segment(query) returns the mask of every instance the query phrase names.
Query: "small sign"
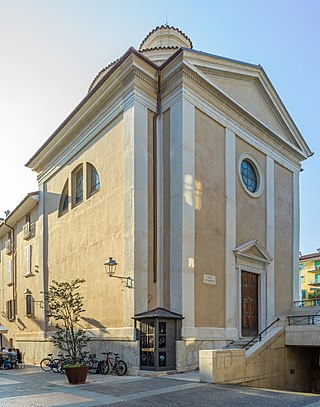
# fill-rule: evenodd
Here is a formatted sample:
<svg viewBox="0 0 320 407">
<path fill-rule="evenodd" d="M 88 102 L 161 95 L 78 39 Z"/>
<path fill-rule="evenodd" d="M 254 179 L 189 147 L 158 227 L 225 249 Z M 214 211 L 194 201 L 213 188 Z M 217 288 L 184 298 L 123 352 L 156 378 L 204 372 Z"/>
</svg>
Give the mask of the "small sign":
<svg viewBox="0 0 320 407">
<path fill-rule="evenodd" d="M 204 284 L 207 284 L 216 285 L 216 276 L 212 275 L 204 274 L 203 276 Z"/>
</svg>

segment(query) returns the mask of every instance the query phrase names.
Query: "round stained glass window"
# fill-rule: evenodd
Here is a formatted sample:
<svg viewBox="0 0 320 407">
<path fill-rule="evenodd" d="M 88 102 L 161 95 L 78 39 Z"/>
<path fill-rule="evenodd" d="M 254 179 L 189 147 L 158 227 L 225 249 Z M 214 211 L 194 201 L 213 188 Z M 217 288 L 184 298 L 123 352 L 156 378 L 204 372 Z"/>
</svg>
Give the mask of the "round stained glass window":
<svg viewBox="0 0 320 407">
<path fill-rule="evenodd" d="M 249 192 L 253 193 L 257 192 L 259 186 L 258 183 L 258 177 L 257 172 L 254 166 L 249 160 L 245 159 L 241 162 L 240 174 L 241 172 L 241 178 L 242 180 L 244 185 Z"/>
</svg>

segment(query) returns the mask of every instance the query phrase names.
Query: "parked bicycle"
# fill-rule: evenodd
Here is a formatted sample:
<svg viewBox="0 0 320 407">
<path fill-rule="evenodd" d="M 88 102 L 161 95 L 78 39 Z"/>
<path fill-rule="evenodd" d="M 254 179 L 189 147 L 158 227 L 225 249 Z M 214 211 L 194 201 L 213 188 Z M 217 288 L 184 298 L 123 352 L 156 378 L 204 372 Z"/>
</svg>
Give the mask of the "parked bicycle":
<svg viewBox="0 0 320 407">
<path fill-rule="evenodd" d="M 81 365 L 87 365 L 88 367 L 88 372 L 92 374 L 97 373 L 98 373 L 98 359 L 96 358 L 96 354 L 91 354 L 90 355 L 88 351 L 84 351 L 86 352 L 83 352 L 77 362 Z M 65 356 L 67 357 L 61 359 L 58 364 L 57 369 L 60 373 L 64 374 L 65 372 L 64 367 L 73 363 L 73 362 L 69 355 Z"/>
<path fill-rule="evenodd" d="M 61 362 L 61 357 L 63 357 L 63 355 L 61 354 L 57 355 L 60 357 L 58 358 L 53 358 L 53 354 L 48 354 L 48 357 L 41 360 L 40 365 L 41 369 L 46 372 L 48 372 L 52 371 L 56 373 L 58 373 L 59 372 L 58 367 L 60 360 Z"/>
<path fill-rule="evenodd" d="M 83 352 L 82 358 L 80 358 L 79 363 L 84 364 L 88 366 L 88 372 L 92 374 L 98 373 L 98 364 L 99 362 L 97 358 L 96 359 L 96 354 L 89 354 L 89 352 L 85 351 L 87 352 Z"/>
<path fill-rule="evenodd" d="M 106 358 L 98 363 L 98 372 L 101 374 L 106 374 L 110 371 L 111 373 L 114 372 L 119 376 L 122 376 L 126 374 L 127 370 L 127 365 L 122 359 L 121 361 L 118 353 L 108 352 L 103 352 L 102 354 L 106 355 Z M 111 355 L 115 355 L 112 358 Z"/>
</svg>

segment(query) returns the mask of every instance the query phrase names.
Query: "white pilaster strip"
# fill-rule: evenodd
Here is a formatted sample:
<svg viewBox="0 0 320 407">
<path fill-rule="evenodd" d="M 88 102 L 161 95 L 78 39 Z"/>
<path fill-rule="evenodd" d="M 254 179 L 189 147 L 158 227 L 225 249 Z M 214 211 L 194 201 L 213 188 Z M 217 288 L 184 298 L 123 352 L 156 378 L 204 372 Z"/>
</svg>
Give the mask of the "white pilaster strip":
<svg viewBox="0 0 320 407">
<path fill-rule="evenodd" d="M 268 252 L 271 256 L 274 259 L 275 221 L 275 205 L 274 182 L 274 161 L 271 157 L 267 156 L 266 159 L 266 248 Z M 274 260 L 273 260 L 267 267 L 267 285 L 266 292 L 267 325 L 273 322 L 275 314 L 275 285 L 274 264 Z"/>
<path fill-rule="evenodd" d="M 235 145 L 235 134 L 230 130 L 227 127 L 225 133 L 226 138 L 225 153 L 225 168 L 226 172 L 225 176 L 226 194 L 226 234 L 225 279 L 225 306 L 226 328 L 235 328 L 237 325 L 236 314 L 236 310 L 240 301 L 238 297 L 237 283 L 238 281 L 236 274 L 235 261 L 235 256 L 233 251 L 236 247 L 236 168 Z"/>
<path fill-rule="evenodd" d="M 170 149 L 171 153 L 170 162 L 170 246 L 170 306 L 172 311 L 182 313 L 182 246 L 183 242 L 182 237 L 182 207 L 183 195 L 182 154 L 182 123 L 183 119 L 182 112 L 182 101 L 180 98 L 170 109 Z"/>
<path fill-rule="evenodd" d="M 163 307 L 163 143 L 162 114 L 157 119 L 157 133 L 156 137 L 157 143 L 157 307 Z"/>
<path fill-rule="evenodd" d="M 195 110 L 194 105 L 184 99 L 182 101 L 182 180 L 183 184 L 182 207 L 182 279 L 182 313 L 184 317 L 183 325 L 184 329 L 190 328 L 194 328 L 195 324 L 195 305 L 194 268 L 195 246 Z"/>
<path fill-rule="evenodd" d="M 135 277 L 134 250 L 134 201 L 135 197 L 134 182 L 134 105 L 132 104 L 126 107 L 123 114 L 124 126 L 124 198 L 124 257 L 123 272 Z M 132 322 L 129 322 L 134 313 L 134 290 L 125 288 L 124 301 L 124 326 L 131 326 Z M 136 279 L 134 283 L 136 287 Z"/>
<path fill-rule="evenodd" d="M 46 183 L 39 183 L 38 220 L 39 244 L 39 284 L 41 295 L 41 299 L 45 305 L 46 304 L 45 297 L 44 293 L 48 291 L 48 232 L 47 217 L 45 209 L 46 189 Z M 39 335 L 45 337 L 47 328 L 46 327 L 47 322 L 46 311 L 47 313 L 46 306 L 43 308 L 40 307 L 40 324 Z"/>
<path fill-rule="evenodd" d="M 293 266 L 292 270 L 293 274 L 293 301 L 298 301 L 300 293 L 299 268 L 299 249 L 300 227 L 300 214 L 299 191 L 299 178 L 300 172 L 294 172 L 293 175 Z"/>
<path fill-rule="evenodd" d="M 135 305 L 134 307 L 135 313 L 147 310 L 148 298 L 148 206 L 148 111 L 147 107 L 139 102 L 135 101 L 134 106 L 134 235 L 134 261 L 135 283 Z"/>
</svg>

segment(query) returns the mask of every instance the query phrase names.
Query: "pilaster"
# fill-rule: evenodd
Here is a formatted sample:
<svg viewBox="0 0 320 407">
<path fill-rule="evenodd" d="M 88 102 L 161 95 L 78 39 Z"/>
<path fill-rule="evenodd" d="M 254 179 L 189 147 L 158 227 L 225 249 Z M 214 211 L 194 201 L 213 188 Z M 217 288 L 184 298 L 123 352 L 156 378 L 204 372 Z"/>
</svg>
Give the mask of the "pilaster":
<svg viewBox="0 0 320 407">
<path fill-rule="evenodd" d="M 274 160 L 268 156 L 266 158 L 266 248 L 271 257 L 274 259 L 275 232 L 275 211 L 274 166 Z M 267 321 L 267 325 L 273 322 L 275 314 L 275 289 L 274 260 L 267 266 L 266 286 L 267 293 L 266 297 Z"/>
<path fill-rule="evenodd" d="M 299 269 L 299 249 L 300 227 L 300 215 L 299 192 L 299 172 L 293 172 L 293 262 L 292 266 L 293 280 L 293 301 L 299 301 L 300 290 Z"/>
<path fill-rule="evenodd" d="M 235 145 L 235 133 L 234 133 L 226 127 L 225 134 L 226 139 L 225 148 L 225 161 L 226 169 L 225 174 L 226 196 L 226 238 L 225 271 L 225 293 L 226 303 L 225 301 L 226 328 L 237 328 L 236 314 L 238 293 L 237 287 L 238 281 L 236 273 L 235 257 L 234 252 L 236 245 L 236 168 Z"/>
</svg>

